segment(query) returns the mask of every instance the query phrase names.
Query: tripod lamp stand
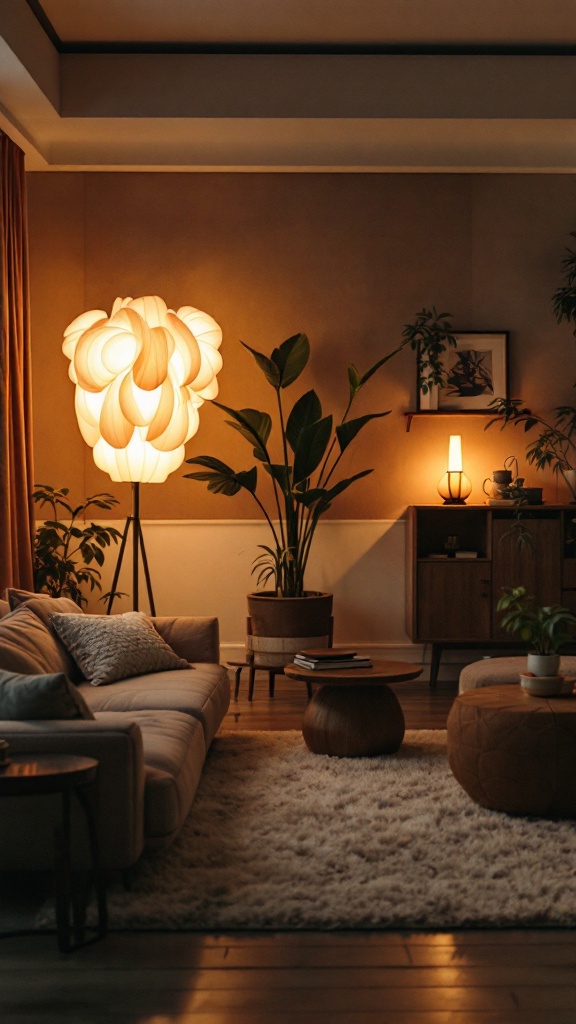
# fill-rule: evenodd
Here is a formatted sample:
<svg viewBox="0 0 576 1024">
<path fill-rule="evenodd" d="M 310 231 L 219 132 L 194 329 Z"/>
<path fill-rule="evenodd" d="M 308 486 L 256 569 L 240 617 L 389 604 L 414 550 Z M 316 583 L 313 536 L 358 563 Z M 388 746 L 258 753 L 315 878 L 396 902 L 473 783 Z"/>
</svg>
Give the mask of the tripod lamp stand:
<svg viewBox="0 0 576 1024">
<path fill-rule="evenodd" d="M 94 463 L 114 480 L 132 482 L 133 512 L 127 517 L 107 609 L 110 614 L 129 534 L 132 528 L 132 594 L 134 611 L 139 609 L 139 553 L 142 559 L 151 614 L 156 614 L 140 519 L 139 483 L 161 483 L 182 464 L 185 453 L 185 444 L 198 430 L 200 405 L 218 395 L 217 374 L 223 365 L 219 349 L 222 339 L 220 327 L 211 316 L 191 306 L 184 306 L 174 313 L 158 295 L 137 298 L 116 299 L 110 315 L 99 309 L 83 313 L 70 324 L 64 333 L 63 352 L 70 361 L 69 376 L 76 387 L 75 406 L 80 433 L 93 452 Z"/>
</svg>

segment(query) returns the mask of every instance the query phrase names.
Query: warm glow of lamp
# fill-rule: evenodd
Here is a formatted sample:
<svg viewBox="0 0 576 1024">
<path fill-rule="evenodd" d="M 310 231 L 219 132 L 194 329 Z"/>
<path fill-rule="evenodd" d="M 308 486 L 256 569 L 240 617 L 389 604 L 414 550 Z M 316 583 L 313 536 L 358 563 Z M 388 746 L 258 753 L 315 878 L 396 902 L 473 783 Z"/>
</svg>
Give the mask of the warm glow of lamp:
<svg viewBox="0 0 576 1024">
<path fill-rule="evenodd" d="M 174 313 L 159 296 L 144 296 L 139 298 L 116 298 L 109 317 L 104 310 L 91 310 L 80 315 L 69 325 L 64 334 L 63 352 L 70 361 L 69 376 L 76 386 L 75 409 L 81 434 L 93 451 L 94 462 L 115 481 L 132 481 L 133 511 L 127 519 L 111 589 L 107 611 L 111 612 L 127 538 L 131 528 L 133 533 L 133 609 L 138 610 L 138 552 L 142 555 L 151 614 L 156 614 L 139 513 L 139 484 L 163 482 L 184 460 L 186 443 L 198 430 L 200 405 L 218 395 L 217 375 L 223 365 L 219 350 L 222 340 L 221 328 L 211 316 L 191 306 L 184 306 Z"/>
<path fill-rule="evenodd" d="M 472 488 L 471 482 L 463 471 L 461 435 L 450 435 L 449 442 L 447 471 L 438 484 L 438 492 L 444 500 L 444 504 L 465 504 L 466 498 L 470 495 Z"/>
<path fill-rule="evenodd" d="M 211 316 L 191 306 L 184 306 L 174 313 L 158 295 L 137 298 L 116 299 L 109 317 L 103 310 L 91 310 L 77 317 L 64 332 L 63 352 L 70 360 L 69 375 L 76 387 L 76 413 L 82 437 L 93 449 L 94 462 L 115 481 L 162 482 L 183 462 L 186 442 L 196 433 L 199 423 L 198 410 L 205 400 L 214 399 L 218 393 L 217 374 L 223 365 L 219 349 L 222 339 L 220 327 Z"/>
</svg>

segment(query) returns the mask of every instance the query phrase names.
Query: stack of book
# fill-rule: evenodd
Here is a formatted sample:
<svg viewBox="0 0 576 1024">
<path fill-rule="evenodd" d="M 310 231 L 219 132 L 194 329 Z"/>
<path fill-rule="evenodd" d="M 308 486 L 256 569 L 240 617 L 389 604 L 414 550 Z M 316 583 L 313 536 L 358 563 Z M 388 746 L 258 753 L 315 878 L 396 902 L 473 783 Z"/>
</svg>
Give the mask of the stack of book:
<svg viewBox="0 0 576 1024">
<path fill-rule="evenodd" d="M 294 656 L 294 665 L 311 670 L 347 670 L 355 668 L 372 668 L 372 663 L 369 657 L 361 656 L 352 650 L 326 648 L 302 650 Z"/>
</svg>

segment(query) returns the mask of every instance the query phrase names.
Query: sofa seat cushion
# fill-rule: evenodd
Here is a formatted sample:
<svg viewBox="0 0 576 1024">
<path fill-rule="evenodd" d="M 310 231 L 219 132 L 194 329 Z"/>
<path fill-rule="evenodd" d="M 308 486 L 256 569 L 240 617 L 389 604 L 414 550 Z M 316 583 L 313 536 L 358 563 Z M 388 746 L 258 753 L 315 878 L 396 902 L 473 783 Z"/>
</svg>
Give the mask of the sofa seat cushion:
<svg viewBox="0 0 576 1024">
<path fill-rule="evenodd" d="M 180 711 L 201 721 L 207 751 L 229 706 L 230 698 L 230 685 L 227 671 L 224 667 L 216 664 L 196 663 L 188 669 L 171 670 L 120 680 L 104 687 L 93 687 L 86 683 L 81 684 L 79 688 L 86 702 L 93 712 L 104 711 L 126 711 L 130 713 L 141 710 Z"/>
<path fill-rule="evenodd" d="M 526 670 L 526 655 L 506 657 L 487 658 L 471 663 L 463 668 L 459 677 L 459 693 L 463 693 L 469 690 L 494 685 L 505 685 L 519 683 L 519 673 Z M 559 673 L 565 676 L 576 677 L 576 656 L 566 656 L 562 654 Z"/>
<path fill-rule="evenodd" d="M 205 747 L 203 729 L 199 720 L 185 713 L 174 711 L 136 711 L 129 718 L 141 729 L 145 769 L 144 810 L 144 833 L 146 844 L 160 844 L 172 838 L 182 825 L 189 812 L 200 778 L 205 757 Z"/>
</svg>

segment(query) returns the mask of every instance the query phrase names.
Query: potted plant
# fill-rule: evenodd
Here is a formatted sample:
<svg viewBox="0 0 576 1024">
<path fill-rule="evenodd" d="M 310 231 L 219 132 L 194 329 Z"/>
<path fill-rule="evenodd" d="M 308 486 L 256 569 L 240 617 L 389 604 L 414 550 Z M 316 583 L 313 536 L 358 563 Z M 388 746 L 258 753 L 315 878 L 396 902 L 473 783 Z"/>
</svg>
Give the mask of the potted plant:
<svg viewBox="0 0 576 1024">
<path fill-rule="evenodd" d="M 108 493 L 95 494 L 75 506 L 68 501 L 69 488 L 56 489 L 47 485 L 36 485 L 32 498 L 39 507 L 50 506 L 52 517 L 37 528 L 34 544 L 33 561 L 34 585 L 36 592 L 46 592 L 52 597 L 68 596 L 80 606 L 88 602 L 81 589 L 82 584 L 87 584 L 92 592 L 95 588 L 101 590 L 101 572 L 92 563 L 102 567 L 106 550 L 112 542 L 117 543 L 121 535 L 117 529 L 92 522 L 87 523 L 79 520 L 91 507 L 108 511 L 119 501 Z M 67 515 L 64 521 L 58 518 L 63 510 Z"/>
<path fill-rule="evenodd" d="M 233 409 L 216 401 L 212 402 L 227 415 L 227 423 L 247 441 L 263 472 L 259 478 L 257 464 L 246 470 L 236 470 L 214 456 L 200 455 L 186 460 L 189 465 L 200 467 L 184 476 L 206 483 L 211 492 L 232 496 L 245 489 L 254 499 L 270 530 L 272 544 L 260 546 L 262 552 L 253 563 L 258 585 L 269 588 L 248 597 L 252 634 L 249 644 L 255 651 L 255 635 L 267 638 L 292 638 L 284 651 L 278 645 L 262 643 L 260 663 L 286 664 L 305 638 L 309 638 L 308 646 L 320 646 L 329 642 L 332 596 L 306 591 L 305 576 L 316 529 L 321 518 L 344 490 L 373 471 L 365 468 L 344 479 L 337 474 L 343 454 L 368 422 L 388 415 L 390 410 L 348 418 L 356 397 L 372 376 L 406 346 L 419 351 L 419 382 L 437 381 L 442 372 L 439 356 L 443 349 L 427 318 L 425 339 L 419 329 L 405 328 L 401 344 L 361 375 L 354 364 L 348 366 L 348 400 L 336 426 L 332 414 L 325 414 L 316 391 L 308 389 L 286 410 L 282 393 L 297 381 L 309 360 L 310 344 L 305 333 L 294 335 L 275 348 L 269 357 L 241 341 L 275 393 L 277 410 L 276 435 L 272 438 L 272 416 L 252 408 Z M 288 614 L 297 616 L 293 624 L 287 621 Z"/>
<path fill-rule="evenodd" d="M 576 503 L 576 407 L 565 405 L 556 408 L 551 423 L 523 405 L 522 400 L 497 398 L 490 403 L 497 415 L 486 426 L 499 422 L 502 429 L 511 422 L 516 426 L 522 424 L 526 433 L 538 427 L 538 436 L 528 442 L 526 453 L 527 461 L 538 469 L 550 468 L 557 474 L 562 474 L 572 495 L 572 503 Z M 567 247 L 562 262 L 565 278 L 564 282 L 553 295 L 553 310 L 558 323 L 565 321 L 576 324 L 576 250 Z M 570 234 L 576 239 L 576 231 Z M 573 332 L 576 338 L 576 325 Z"/>
<path fill-rule="evenodd" d="M 558 675 L 560 660 L 559 649 L 568 642 L 576 626 L 576 616 L 566 608 L 558 605 L 538 606 L 533 596 L 527 595 L 525 587 L 504 588 L 504 592 L 497 605 L 497 610 L 505 613 L 502 618 L 500 624 L 508 632 L 517 636 L 528 644 L 527 674 L 537 677 L 557 677 L 557 692 L 561 692 L 563 680 Z"/>
</svg>

